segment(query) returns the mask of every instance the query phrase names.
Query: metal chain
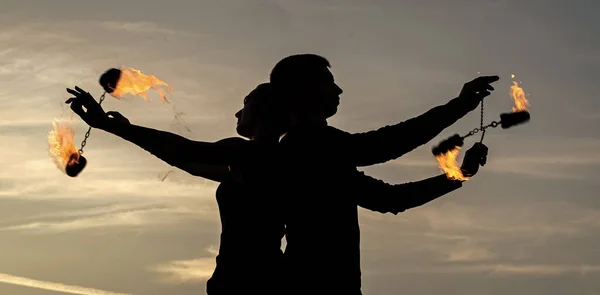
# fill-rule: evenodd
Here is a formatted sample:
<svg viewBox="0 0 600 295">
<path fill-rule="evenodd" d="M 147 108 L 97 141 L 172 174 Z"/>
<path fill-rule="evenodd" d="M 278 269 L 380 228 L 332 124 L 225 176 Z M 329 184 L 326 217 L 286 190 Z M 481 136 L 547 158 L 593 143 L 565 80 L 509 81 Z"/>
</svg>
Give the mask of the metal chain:
<svg viewBox="0 0 600 295">
<path fill-rule="evenodd" d="M 90 126 L 84 137 L 84 139 L 81 144 L 81 147 L 78 152 L 80 153 L 78 154 L 83 154 L 83 149 L 86 145 L 87 140 L 90 135 L 90 134 L 92 127 Z M 100 97 L 99 101 L 99 105 L 101 105 L 105 98 L 106 92 L 104 92 Z"/>
<path fill-rule="evenodd" d="M 480 132 L 481 131 L 482 133 L 480 141 L 480 143 L 482 142 L 485 134 L 486 129 L 492 127 L 490 128 L 495 128 L 501 123 L 497 121 L 494 121 L 489 124 L 485 126 L 483 124 L 483 117 L 484 107 L 483 102 L 482 100 L 481 105 L 481 106 L 480 127 L 474 129 L 467 134 L 461 137 L 463 139 L 467 137 L 472 136 Z"/>
<path fill-rule="evenodd" d="M 481 107 L 480 128 L 481 132 L 482 130 L 481 138 L 479 142 L 482 143 L 482 142 L 484 138 L 485 133 L 485 129 L 483 125 L 484 107 L 484 100 L 481 100 Z"/>
<path fill-rule="evenodd" d="M 463 139 L 467 137 L 471 136 L 481 131 L 485 131 L 488 128 L 496 128 L 500 123 L 501 122 L 494 121 L 489 124 L 480 128 L 476 128 L 474 129 L 464 136 L 462 136 Z"/>
</svg>

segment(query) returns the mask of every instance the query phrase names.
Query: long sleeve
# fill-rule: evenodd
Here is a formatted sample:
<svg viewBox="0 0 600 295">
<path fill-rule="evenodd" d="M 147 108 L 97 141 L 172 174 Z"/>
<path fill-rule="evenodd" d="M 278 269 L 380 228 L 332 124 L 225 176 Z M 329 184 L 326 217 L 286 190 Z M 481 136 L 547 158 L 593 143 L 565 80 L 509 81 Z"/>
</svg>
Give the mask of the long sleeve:
<svg viewBox="0 0 600 295">
<path fill-rule="evenodd" d="M 356 191 L 357 201 L 357 205 L 366 209 L 383 213 L 391 213 L 396 214 L 405 210 L 423 205 L 433 200 L 462 187 L 462 182 L 448 179 L 444 174 L 419 181 L 400 184 L 392 185 L 371 177 L 361 172 L 357 172 L 353 180 L 353 186 Z"/>
<path fill-rule="evenodd" d="M 240 138 L 231 138 L 222 140 L 215 142 L 208 142 L 194 141 L 172 133 L 135 125 L 131 124 L 113 123 L 104 129 L 104 130 L 135 144 L 169 164 L 176 167 L 183 167 L 190 164 L 213 165 L 227 166 L 239 163 L 254 153 L 259 152 L 250 144 L 242 144 L 247 141 Z"/>
<path fill-rule="evenodd" d="M 342 147 L 346 154 L 351 158 L 347 159 L 359 167 L 383 163 L 397 158 L 430 141 L 438 135 L 446 128 L 453 124 L 472 110 L 472 103 L 467 102 L 461 98 L 456 98 L 443 105 L 437 106 L 418 116 L 397 124 L 383 127 L 379 129 L 367 132 L 351 134 L 351 133 L 340 131 Z"/>
</svg>

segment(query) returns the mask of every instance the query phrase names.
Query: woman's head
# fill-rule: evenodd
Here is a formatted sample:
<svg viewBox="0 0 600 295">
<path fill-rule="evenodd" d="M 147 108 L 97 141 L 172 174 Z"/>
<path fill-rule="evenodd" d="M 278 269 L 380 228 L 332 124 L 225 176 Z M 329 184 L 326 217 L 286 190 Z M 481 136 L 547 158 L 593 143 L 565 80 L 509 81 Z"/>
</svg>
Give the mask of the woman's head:
<svg viewBox="0 0 600 295">
<path fill-rule="evenodd" d="M 261 136 L 274 137 L 278 137 L 285 133 L 289 125 L 289 113 L 283 100 L 278 99 L 270 83 L 264 83 L 259 85 L 244 98 L 244 107 L 239 111 L 235 115 L 238 120 L 236 131 L 240 135 L 251 139 Z"/>
</svg>

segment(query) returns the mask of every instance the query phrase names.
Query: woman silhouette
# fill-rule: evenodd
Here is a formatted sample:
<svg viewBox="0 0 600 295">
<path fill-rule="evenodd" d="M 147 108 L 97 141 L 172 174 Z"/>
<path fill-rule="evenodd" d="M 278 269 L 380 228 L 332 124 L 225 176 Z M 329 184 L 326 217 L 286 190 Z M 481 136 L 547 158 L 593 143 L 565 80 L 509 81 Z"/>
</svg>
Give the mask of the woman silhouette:
<svg viewBox="0 0 600 295">
<path fill-rule="evenodd" d="M 280 138 L 287 130 L 289 118 L 282 101 L 276 98 L 269 82 L 259 85 L 245 97 L 243 108 L 235 114 L 238 120 L 236 131 L 241 137 L 226 138 L 213 143 L 193 141 L 171 133 L 135 125 L 118 112 L 105 112 L 90 94 L 78 87 L 66 90 L 75 96 L 65 102 L 71 104 L 71 109 L 81 117 L 88 125 L 119 136 L 143 148 L 164 161 L 193 175 L 220 182 L 216 194 L 222 226 L 219 251 L 216 261 L 215 271 L 207 283 L 207 291 L 208 295 L 251 294 L 281 294 L 280 286 L 282 254 L 281 243 L 285 229 L 275 195 L 277 185 L 269 175 L 275 172 L 276 148 Z"/>
</svg>

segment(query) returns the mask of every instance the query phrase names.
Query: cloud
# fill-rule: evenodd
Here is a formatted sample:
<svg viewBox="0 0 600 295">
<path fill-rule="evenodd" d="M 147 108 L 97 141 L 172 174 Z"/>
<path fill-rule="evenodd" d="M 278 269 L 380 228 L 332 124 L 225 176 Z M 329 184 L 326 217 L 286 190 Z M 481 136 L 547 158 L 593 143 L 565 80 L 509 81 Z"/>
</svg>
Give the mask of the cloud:
<svg viewBox="0 0 600 295">
<path fill-rule="evenodd" d="M 162 282 L 170 284 L 191 283 L 199 283 L 204 282 L 212 276 L 216 264 L 215 257 L 218 253 L 217 249 L 212 246 L 205 250 L 213 256 L 209 257 L 205 257 L 187 260 L 175 260 L 167 263 L 154 266 L 149 268 L 148 271 L 159 273 L 163 275 Z"/>
<path fill-rule="evenodd" d="M 84 287 L 51 282 L 43 281 L 22 277 L 12 275 L 3 273 L 0 273 L 0 282 L 15 285 L 22 286 L 44 290 L 53 291 L 63 293 L 83 295 L 132 295 L 127 293 L 117 293 L 103 290 Z"/>
<path fill-rule="evenodd" d="M 580 274 L 595 273 L 600 272 L 600 265 L 526 265 L 513 265 L 497 264 L 495 265 L 485 265 L 474 267 L 476 269 L 487 272 L 491 275 L 500 275 L 519 276 L 523 275 L 538 276 L 554 276 L 563 275 L 571 273 Z"/>
<path fill-rule="evenodd" d="M 448 264 L 444 266 L 412 266 L 404 268 L 397 268 L 394 270 L 386 270 L 384 274 L 414 274 L 418 273 L 435 274 L 459 274 L 463 273 L 474 274 L 480 274 L 492 277 L 504 276 L 505 277 L 539 276 L 544 277 L 550 277 L 561 276 L 569 274 L 579 274 L 583 276 L 594 273 L 600 273 L 600 265 L 570 264 L 513 264 L 494 263 L 490 264 L 472 264 L 468 265 L 460 264 Z M 366 275 L 374 275 L 383 274 L 379 271 L 369 271 Z"/>
<path fill-rule="evenodd" d="M 191 32 L 187 32 L 180 30 L 174 30 L 159 26 L 158 24 L 151 22 L 144 21 L 140 22 L 127 22 L 107 21 L 105 22 L 100 22 L 101 27 L 109 30 L 113 30 L 129 32 L 134 33 L 141 33 L 162 34 L 173 35 L 192 36 L 197 35 Z"/>
<path fill-rule="evenodd" d="M 119 204 L 108 206 L 41 214 L 27 217 L 23 220 L 3 221 L 3 223 L 13 223 L 9 225 L 0 227 L 0 231 L 16 231 L 23 234 L 53 234 L 91 229 L 106 228 L 116 229 L 123 228 L 145 228 L 150 227 L 154 228 L 187 222 L 212 219 L 216 217 L 214 213 L 200 205 L 184 204 L 171 204 L 154 202 L 154 204 L 140 205 L 127 205 Z"/>
<path fill-rule="evenodd" d="M 151 268 L 152 271 L 161 273 L 165 275 L 162 281 L 168 283 L 172 283 L 176 284 L 181 283 L 191 283 L 204 282 L 211 277 L 215 266 L 215 258 L 199 258 L 197 259 L 172 261 L 168 263 Z"/>
<path fill-rule="evenodd" d="M 523 202 L 521 207 L 514 207 L 510 204 L 504 205 L 476 206 L 447 201 L 436 205 L 421 207 L 405 213 L 412 224 L 426 224 L 429 231 L 447 235 L 459 235 L 468 233 L 471 235 L 496 236 L 500 234 L 505 238 L 510 236 L 544 238 L 552 236 L 575 236 L 584 234 L 588 231 L 597 229 L 600 225 L 600 211 L 596 209 L 583 207 L 567 202 L 536 202 L 532 204 Z"/>
<path fill-rule="evenodd" d="M 456 246 L 446 250 L 448 251 L 447 261 L 452 262 L 467 262 L 488 260 L 494 257 L 494 254 L 488 249 L 484 247 L 473 245 L 468 245 L 460 244 Z"/>
</svg>

